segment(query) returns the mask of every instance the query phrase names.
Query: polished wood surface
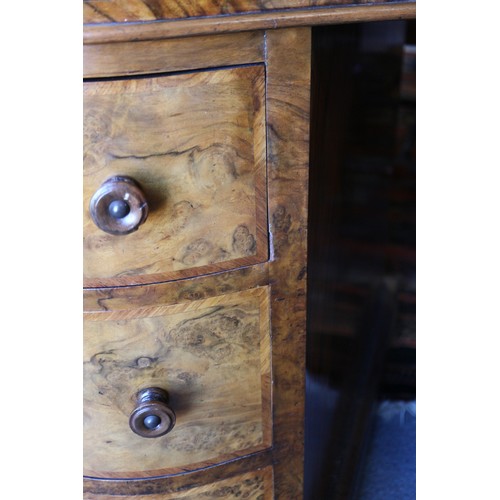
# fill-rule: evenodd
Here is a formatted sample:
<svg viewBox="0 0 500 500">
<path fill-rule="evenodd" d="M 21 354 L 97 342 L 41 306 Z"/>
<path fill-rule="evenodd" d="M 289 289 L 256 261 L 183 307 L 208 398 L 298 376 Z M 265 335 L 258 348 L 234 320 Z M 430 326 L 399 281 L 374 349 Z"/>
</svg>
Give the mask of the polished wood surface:
<svg viewBox="0 0 500 500">
<path fill-rule="evenodd" d="M 84 87 L 84 284 L 91 287 L 125 285 L 169 280 L 253 264 L 267 260 L 267 222 L 265 184 L 265 142 L 264 67 L 259 65 L 246 67 L 137 79 L 87 81 Z M 141 185 L 150 206 L 147 221 L 135 232 L 124 236 L 107 234 L 95 225 L 89 214 L 90 199 L 108 178 L 116 174 L 130 176 Z"/>
<path fill-rule="evenodd" d="M 232 270 L 222 273 L 216 273 L 191 279 L 186 279 L 155 284 L 142 287 L 133 286 L 113 288 L 83 289 L 83 304 L 85 312 L 97 312 L 127 310 L 131 308 L 154 306 L 160 303 L 167 304 L 176 304 L 194 301 L 266 285 L 269 283 L 269 262 L 253 266 Z"/>
<path fill-rule="evenodd" d="M 160 473 L 146 482 L 133 473 L 120 479 L 109 470 L 110 461 L 103 460 L 110 477 L 102 481 L 91 470 L 84 482 L 87 494 L 141 495 L 145 492 L 167 494 L 206 484 L 273 463 L 274 489 L 268 498 L 300 498 L 302 493 L 303 463 L 304 368 L 306 256 L 306 220 L 309 107 L 309 67 L 310 29 L 291 29 L 267 33 L 264 57 L 266 84 L 266 113 L 267 191 L 263 189 L 269 215 L 265 228 L 274 236 L 269 242 L 269 261 L 213 274 L 205 274 L 198 277 L 142 286 L 95 287 L 84 290 L 84 304 L 88 318 L 108 318 L 108 321 L 85 321 L 94 324 L 116 322 L 140 324 L 135 333 L 148 331 L 142 322 L 172 321 L 172 311 L 182 311 L 206 300 L 214 300 L 222 294 L 251 293 L 255 286 L 270 291 L 267 321 L 271 320 L 270 340 L 272 344 L 269 352 L 272 377 L 272 399 L 268 393 L 269 414 L 261 413 L 259 421 L 271 424 L 260 431 L 261 441 L 244 450 L 245 456 L 237 453 L 221 455 L 203 462 L 196 462 L 198 450 L 191 454 L 187 465 L 160 468 Z M 260 378 L 262 405 L 265 405 L 266 379 L 270 390 L 271 380 L 264 376 Z M 169 309 L 169 316 L 153 316 L 160 304 Z M 129 410 L 121 412 L 125 421 L 133 406 L 133 393 L 128 396 Z M 112 379 L 122 380 L 115 365 L 109 372 Z M 190 468 L 216 463 L 221 460 L 217 466 L 185 472 Z M 238 70 L 260 72 L 262 67 L 253 65 Z M 120 337 L 120 327 L 110 335 L 116 340 Z M 165 438 L 172 437 L 180 423 L 180 416 L 176 426 Z M 128 79 L 131 86 L 136 84 L 145 79 Z M 174 390 L 171 403 L 177 413 Z M 145 317 L 135 317 L 138 310 L 143 311 Z M 169 356 L 166 351 L 158 360 Z M 196 374 L 196 365 L 190 368 Z M 200 325 L 208 320 L 203 318 Z"/>
<path fill-rule="evenodd" d="M 236 14 L 266 12 L 276 14 L 272 11 L 332 6 L 359 4 L 390 4 L 395 0 L 259 0 L 158 0 L 154 1 L 148 0 L 136 0 L 124 2 L 120 0 L 83 0 L 83 20 L 85 24 L 90 23 L 131 22 L 190 18 L 223 15 L 227 16 Z"/>
<path fill-rule="evenodd" d="M 360 4 L 353 6 L 337 6 L 318 8 L 303 8 L 232 15 L 180 19 L 173 21 L 164 21 L 132 23 L 85 24 L 83 31 L 84 44 L 105 43 L 132 40 L 150 40 L 223 33 L 231 33 L 255 30 L 269 30 L 285 28 L 352 23 L 368 21 L 378 21 L 394 19 L 413 19 L 416 15 L 416 4 L 413 0 L 400 2 Z"/>
<path fill-rule="evenodd" d="M 86 335 L 93 330 L 94 354 L 103 353 L 102 363 L 86 364 L 87 368 L 107 370 L 107 379 L 118 387 L 134 383 L 124 372 L 133 360 L 142 359 L 139 371 L 153 370 L 148 349 L 156 347 L 159 353 L 155 362 L 166 373 L 185 373 L 175 384 L 195 383 L 205 364 L 186 362 L 204 349 L 209 359 L 218 352 L 219 341 L 211 337 L 213 320 L 220 312 L 235 318 L 238 306 L 233 302 L 216 305 L 220 297 L 250 297 L 241 302 L 243 324 L 252 325 L 259 316 L 259 332 L 266 331 L 267 341 L 260 336 L 257 348 L 242 355 L 255 366 L 245 365 L 244 391 L 237 380 L 239 363 L 232 354 L 242 348 L 223 327 L 222 342 L 232 351 L 222 363 L 222 371 L 235 362 L 231 375 L 227 372 L 228 392 L 239 390 L 235 400 L 230 393 L 211 393 L 210 399 L 223 407 L 214 420 L 225 421 L 227 408 L 247 433 L 215 432 L 211 439 L 192 442 L 186 433 L 184 460 L 159 452 L 160 464 L 140 444 L 130 454 L 132 461 L 105 457 L 114 445 L 102 429 L 97 443 L 101 442 L 100 472 L 88 468 L 84 483 L 85 498 L 149 498 L 153 499 L 241 497 L 288 500 L 304 498 L 304 424 L 308 182 L 310 105 L 311 26 L 415 17 L 415 2 L 374 2 L 356 5 L 328 2 L 235 2 L 229 3 L 196 1 L 111 2 L 84 2 L 84 74 L 91 85 L 117 86 L 116 95 L 125 96 L 145 83 L 172 80 L 171 96 L 188 81 L 198 79 L 199 95 L 191 104 L 198 107 L 212 74 L 225 75 L 238 99 L 235 126 L 237 140 L 230 145 L 233 161 L 240 154 L 239 139 L 242 144 L 246 168 L 265 173 L 247 184 L 247 197 L 239 196 L 223 226 L 240 215 L 240 200 L 263 200 L 259 213 L 219 238 L 232 243 L 223 250 L 237 253 L 215 262 L 187 263 L 185 268 L 153 273 L 146 265 L 134 267 L 130 261 L 113 281 L 100 277 L 85 282 L 84 299 Z M 184 140 L 188 142 L 190 129 L 201 136 L 219 133 L 211 111 L 204 121 L 190 118 Z M 114 393 L 126 429 L 138 386 L 128 394 L 120 389 Z M 157 190 L 166 171 L 159 168 L 157 177 L 145 183 L 153 195 L 153 210 L 164 207 Z M 141 340 L 162 331 L 182 333 L 162 346 Z M 212 97 L 232 112 L 225 77 Z M 146 260 L 156 251 L 154 243 L 137 252 Z M 167 388 L 177 413 L 180 390 Z M 210 369 L 207 376 L 219 388 L 227 389 Z M 252 246 L 252 237 L 257 242 L 254 255 L 237 255 Z M 115 343 L 123 354 L 122 363 L 114 363 Z M 237 402 L 246 397 L 253 398 L 247 411 Z M 170 354 L 181 349 L 180 368 Z M 166 443 L 177 432 L 180 418 L 172 432 L 163 437 Z M 256 304 L 255 291 L 264 292 L 265 300 Z M 181 406 L 184 417 L 199 408 Z M 187 325 L 196 325 L 206 344 Z M 155 439 L 138 438 L 154 448 Z M 194 140 L 191 149 L 192 155 L 200 155 Z M 167 257 L 161 251 L 152 265 Z M 239 477 L 251 489 L 240 489 Z M 176 144 L 174 151 L 181 153 L 188 150 Z M 245 427 L 249 414 L 254 427 Z M 99 323 L 109 334 L 97 332 Z M 243 394 L 250 378 L 250 394 Z M 212 445 L 209 453 L 199 443 Z M 86 385 L 94 383 L 87 372 Z M 161 109 L 170 109 L 172 98 Z M 137 116 L 145 108 L 137 106 Z M 204 420 L 199 413 L 194 422 Z M 107 417 L 99 427 L 106 428 Z M 201 249 L 191 248 L 197 256 Z M 182 12 L 173 11 L 182 4 Z M 226 12 L 217 11 L 224 4 Z"/>
<path fill-rule="evenodd" d="M 268 449 L 243 457 L 234 459 L 213 467 L 209 467 L 195 471 L 175 475 L 154 477 L 146 480 L 130 479 L 111 479 L 101 480 L 94 478 L 83 477 L 85 495 L 93 495 L 99 499 L 106 496 L 127 496 L 154 495 L 167 495 L 180 493 L 199 486 L 206 485 L 238 475 L 272 466 L 272 451 Z"/>
<path fill-rule="evenodd" d="M 126 37 L 120 42 L 116 41 L 112 44 L 106 43 L 85 44 L 83 48 L 83 72 L 85 78 L 164 73 L 182 70 L 190 70 L 257 63 L 265 61 L 263 31 L 251 31 L 253 32 L 233 33 L 222 36 L 202 36 L 154 40 L 146 36 L 146 40 L 136 41 L 131 41 Z M 194 50 L 201 46 L 204 50 Z"/>
<path fill-rule="evenodd" d="M 177 473 L 200 468 L 260 450 L 271 446 L 271 376 L 269 306 L 269 291 L 267 286 L 255 289 L 176 305 L 158 305 L 151 307 L 85 314 L 84 341 L 84 454 L 85 474 L 94 477 L 143 477 Z M 176 426 L 169 434 L 155 438 L 144 438 L 133 433 L 129 427 L 128 419 L 136 404 L 135 397 L 138 391 L 148 387 L 161 387 L 169 393 L 169 404 L 177 416 Z"/>
<path fill-rule="evenodd" d="M 307 213 L 309 148 L 310 75 L 311 30 L 307 28 L 271 31 L 267 33 L 268 160 L 270 231 L 272 235 L 270 278 L 272 285 L 272 333 L 273 337 L 274 421 L 275 498 L 282 500 L 301 498 L 303 487 L 304 406 L 305 370 L 307 223 Z"/>
<path fill-rule="evenodd" d="M 181 500 L 224 499 L 229 500 L 237 498 L 252 500 L 273 500 L 273 483 L 272 468 L 268 467 L 261 470 L 238 475 L 227 479 L 218 481 L 201 486 L 194 487 L 190 489 L 173 493 L 147 495 L 125 496 L 121 496 L 122 499 L 145 500 Z M 96 495 L 88 493 L 84 497 L 85 500 L 112 500 L 117 498 L 115 496 L 107 495 Z"/>
</svg>

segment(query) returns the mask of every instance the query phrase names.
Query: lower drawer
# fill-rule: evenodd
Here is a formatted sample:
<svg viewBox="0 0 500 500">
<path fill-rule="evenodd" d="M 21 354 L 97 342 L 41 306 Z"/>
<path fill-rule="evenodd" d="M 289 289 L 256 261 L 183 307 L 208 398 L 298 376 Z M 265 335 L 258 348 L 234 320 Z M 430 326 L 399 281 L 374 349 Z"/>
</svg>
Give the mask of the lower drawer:
<svg viewBox="0 0 500 500">
<path fill-rule="evenodd" d="M 84 475 L 98 478 L 138 478 L 179 473 L 206 467 L 270 447 L 272 440 L 269 288 L 264 286 L 253 289 L 182 304 L 86 314 L 84 320 Z M 175 424 L 171 431 L 158 437 L 146 437 L 133 431 L 132 422 L 141 404 L 137 395 L 147 388 L 158 388 L 168 393 L 168 405 L 175 414 Z"/>
<path fill-rule="evenodd" d="M 224 499 L 271 500 L 273 497 L 273 481 L 272 466 L 261 470 L 238 475 L 233 477 L 186 490 L 180 492 L 159 494 L 126 496 L 119 496 L 120 499 L 141 500 L 204 500 L 215 499 L 219 500 Z M 117 496 L 85 494 L 84 500 L 117 500 Z"/>
</svg>

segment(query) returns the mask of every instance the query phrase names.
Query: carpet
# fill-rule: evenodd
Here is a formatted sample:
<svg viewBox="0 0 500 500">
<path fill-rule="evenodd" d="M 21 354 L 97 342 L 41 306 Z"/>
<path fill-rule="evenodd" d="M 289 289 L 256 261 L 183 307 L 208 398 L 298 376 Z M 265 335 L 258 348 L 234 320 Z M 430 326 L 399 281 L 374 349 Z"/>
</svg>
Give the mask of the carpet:
<svg viewBox="0 0 500 500">
<path fill-rule="evenodd" d="M 408 500 L 416 498 L 416 401 L 386 401 L 379 403 L 366 457 L 359 484 L 358 495 L 358 500 Z"/>
</svg>

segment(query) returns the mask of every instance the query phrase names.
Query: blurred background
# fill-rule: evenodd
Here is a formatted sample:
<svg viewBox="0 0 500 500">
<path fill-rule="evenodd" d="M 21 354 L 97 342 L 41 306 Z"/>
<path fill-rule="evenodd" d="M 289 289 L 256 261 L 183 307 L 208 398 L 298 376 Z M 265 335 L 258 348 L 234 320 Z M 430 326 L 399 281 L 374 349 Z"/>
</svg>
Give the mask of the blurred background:
<svg viewBox="0 0 500 500">
<path fill-rule="evenodd" d="M 312 500 L 332 499 L 399 500 L 415 498 L 416 359 L 416 25 L 414 20 L 340 25 L 314 28 L 313 37 L 308 262 L 307 392 L 306 415 L 305 498 Z"/>
</svg>

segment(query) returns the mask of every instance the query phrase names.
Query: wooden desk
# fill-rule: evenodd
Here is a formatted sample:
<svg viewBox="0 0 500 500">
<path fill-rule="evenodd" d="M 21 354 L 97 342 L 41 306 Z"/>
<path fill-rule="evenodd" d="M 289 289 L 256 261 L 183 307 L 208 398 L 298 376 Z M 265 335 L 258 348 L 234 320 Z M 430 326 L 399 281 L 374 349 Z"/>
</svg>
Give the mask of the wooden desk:
<svg viewBox="0 0 500 500">
<path fill-rule="evenodd" d="M 308 173 L 310 120 L 311 26 L 415 17 L 415 2 L 398 2 L 336 6 L 326 2 L 275 2 L 263 7 L 260 2 L 169 2 L 84 1 L 84 313 L 84 433 L 85 498 L 263 498 L 300 499 L 303 489 Z"/>
</svg>

